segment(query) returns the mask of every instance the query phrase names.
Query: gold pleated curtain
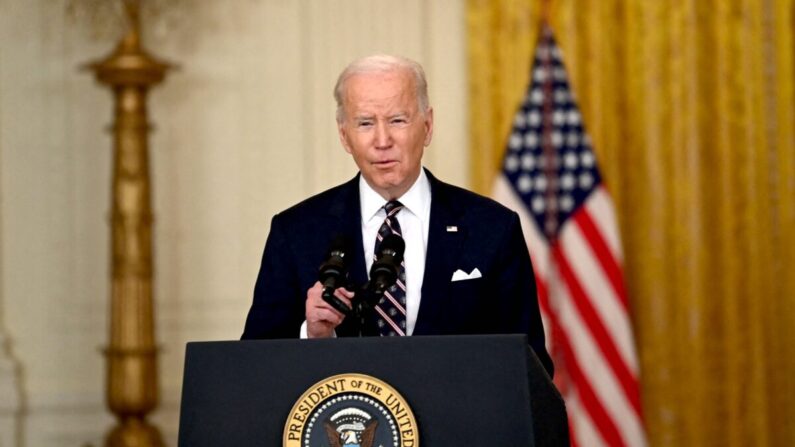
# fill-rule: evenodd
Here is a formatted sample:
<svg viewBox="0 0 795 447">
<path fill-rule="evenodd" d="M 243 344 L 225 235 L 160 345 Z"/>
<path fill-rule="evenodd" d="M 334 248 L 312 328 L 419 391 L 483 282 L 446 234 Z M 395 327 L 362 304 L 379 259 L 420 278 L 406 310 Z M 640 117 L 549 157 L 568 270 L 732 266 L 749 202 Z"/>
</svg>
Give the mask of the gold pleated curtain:
<svg viewBox="0 0 795 447">
<path fill-rule="evenodd" d="M 705 0 L 673 1 L 641 0 L 558 0 L 551 2 L 549 21 L 556 37 L 606 183 L 616 203 L 625 256 L 625 273 L 640 357 L 643 409 L 651 446 L 795 446 L 795 308 L 795 68 L 793 42 L 795 11 L 792 0 Z M 529 0 L 469 0 L 467 4 L 472 169 L 473 187 L 487 195 L 500 165 L 513 114 L 527 89 L 531 59 L 540 25 L 541 3 Z"/>
</svg>

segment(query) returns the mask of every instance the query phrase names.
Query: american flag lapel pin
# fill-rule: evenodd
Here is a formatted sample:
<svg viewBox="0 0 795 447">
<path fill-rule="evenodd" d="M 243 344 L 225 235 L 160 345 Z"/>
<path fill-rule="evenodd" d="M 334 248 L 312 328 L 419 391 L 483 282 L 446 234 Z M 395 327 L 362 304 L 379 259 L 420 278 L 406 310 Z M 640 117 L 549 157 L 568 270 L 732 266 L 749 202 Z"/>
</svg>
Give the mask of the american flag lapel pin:
<svg viewBox="0 0 795 447">
<path fill-rule="evenodd" d="M 446 226 L 446 231 L 449 233 L 453 233 L 458 232 L 458 227 L 456 226 L 455 226 L 450 225 Z"/>
</svg>

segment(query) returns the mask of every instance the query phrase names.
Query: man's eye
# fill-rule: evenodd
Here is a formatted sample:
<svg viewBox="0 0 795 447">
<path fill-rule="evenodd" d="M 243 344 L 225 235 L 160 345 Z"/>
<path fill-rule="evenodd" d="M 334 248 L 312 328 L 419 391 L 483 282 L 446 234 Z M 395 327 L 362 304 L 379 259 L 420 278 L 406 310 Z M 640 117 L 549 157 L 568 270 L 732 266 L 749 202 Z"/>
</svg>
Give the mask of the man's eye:
<svg viewBox="0 0 795 447">
<path fill-rule="evenodd" d="M 370 121 L 361 121 L 358 123 L 358 127 L 368 127 L 372 126 L 373 123 Z"/>
<path fill-rule="evenodd" d="M 408 121 L 404 118 L 396 118 L 391 121 L 394 124 L 404 124 Z"/>
</svg>

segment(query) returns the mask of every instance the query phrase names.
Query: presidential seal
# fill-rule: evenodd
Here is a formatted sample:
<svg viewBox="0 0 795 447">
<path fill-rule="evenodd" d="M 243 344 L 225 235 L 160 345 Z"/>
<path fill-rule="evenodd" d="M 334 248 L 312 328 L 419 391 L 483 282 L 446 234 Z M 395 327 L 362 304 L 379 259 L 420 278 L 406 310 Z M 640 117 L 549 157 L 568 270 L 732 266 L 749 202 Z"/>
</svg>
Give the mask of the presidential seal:
<svg viewBox="0 0 795 447">
<path fill-rule="evenodd" d="M 382 381 L 370 376 L 352 373 L 332 376 L 313 385 L 300 397 L 293 407 L 285 424 L 283 439 L 283 447 L 419 447 L 419 435 L 414 415 L 405 400 L 394 388 Z"/>
</svg>

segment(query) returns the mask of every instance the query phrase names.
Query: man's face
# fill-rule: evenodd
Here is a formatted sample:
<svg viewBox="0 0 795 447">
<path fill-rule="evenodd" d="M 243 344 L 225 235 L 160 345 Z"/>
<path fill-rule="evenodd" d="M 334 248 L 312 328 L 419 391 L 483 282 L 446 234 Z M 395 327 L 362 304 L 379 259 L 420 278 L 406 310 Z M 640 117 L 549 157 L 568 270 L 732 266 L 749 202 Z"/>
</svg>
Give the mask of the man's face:
<svg viewBox="0 0 795 447">
<path fill-rule="evenodd" d="M 403 195 L 419 176 L 424 148 L 432 141 L 433 117 L 431 108 L 424 115 L 420 111 L 412 74 L 405 70 L 356 74 L 347 79 L 343 105 L 344 115 L 343 120 L 338 126 L 340 139 L 347 152 L 351 154 L 367 183 L 385 199 L 394 199 Z"/>
</svg>

